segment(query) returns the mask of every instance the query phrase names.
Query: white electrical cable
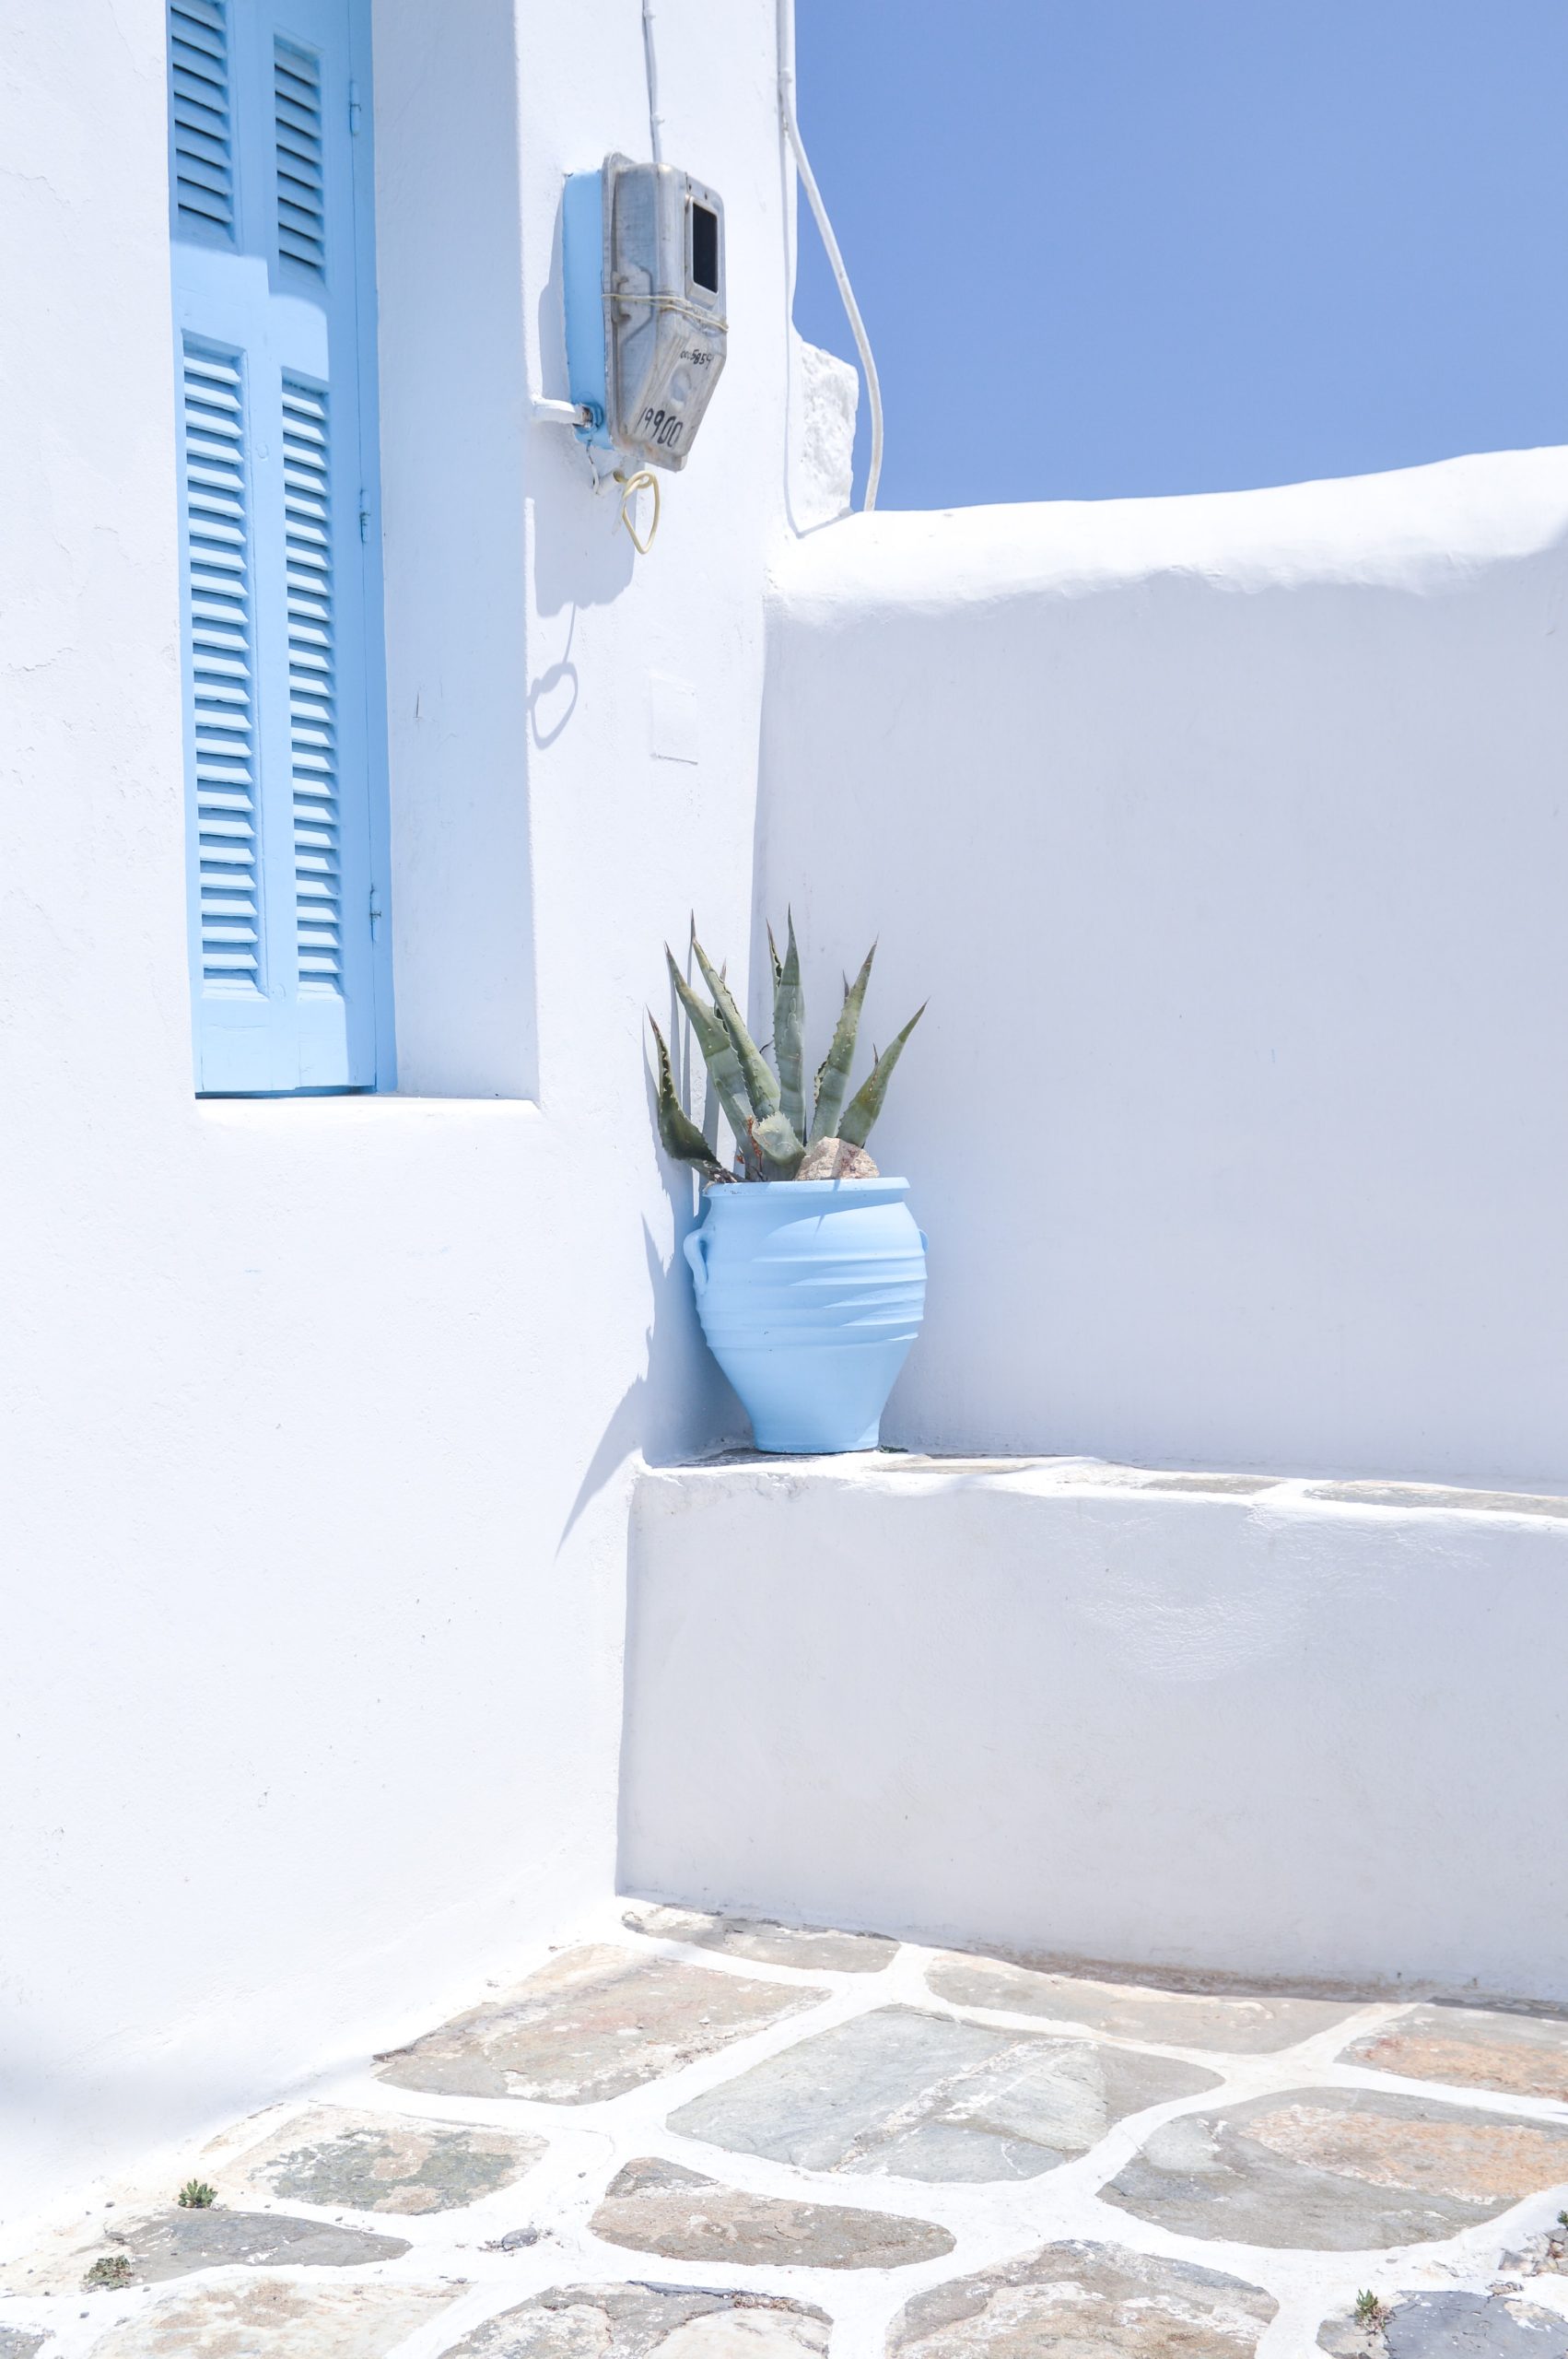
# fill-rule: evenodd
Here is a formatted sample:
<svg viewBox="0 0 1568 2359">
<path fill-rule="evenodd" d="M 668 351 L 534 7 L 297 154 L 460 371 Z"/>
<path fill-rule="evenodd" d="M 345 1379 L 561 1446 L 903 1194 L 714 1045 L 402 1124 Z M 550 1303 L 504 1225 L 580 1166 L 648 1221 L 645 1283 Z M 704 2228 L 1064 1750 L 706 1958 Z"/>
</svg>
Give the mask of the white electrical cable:
<svg viewBox="0 0 1568 2359">
<path fill-rule="evenodd" d="M 795 101 L 794 49 L 794 0 L 778 0 L 778 90 L 783 125 L 848 316 L 866 381 L 871 420 L 871 454 L 862 509 L 869 512 L 875 508 L 883 460 L 883 423 L 880 384 L 869 338 L 827 212 L 809 160 L 798 123 Z M 648 0 L 644 0 L 645 31 L 647 26 Z"/>
<path fill-rule="evenodd" d="M 656 168 L 662 164 L 661 137 L 662 121 L 658 103 L 658 76 L 651 0 L 642 0 L 642 22 L 649 123 L 651 159 Z"/>
<path fill-rule="evenodd" d="M 588 428 L 591 423 L 591 415 L 585 407 L 567 401 L 541 396 L 532 396 L 530 405 L 531 413 L 534 422 L 564 425 L 576 428 Z"/>
</svg>

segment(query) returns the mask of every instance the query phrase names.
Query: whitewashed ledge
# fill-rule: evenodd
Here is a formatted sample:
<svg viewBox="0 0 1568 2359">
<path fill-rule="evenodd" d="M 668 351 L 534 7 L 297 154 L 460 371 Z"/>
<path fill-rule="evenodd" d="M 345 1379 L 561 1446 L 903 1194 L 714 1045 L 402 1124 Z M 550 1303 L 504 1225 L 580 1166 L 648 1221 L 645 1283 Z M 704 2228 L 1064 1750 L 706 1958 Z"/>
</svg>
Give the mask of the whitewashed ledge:
<svg viewBox="0 0 1568 2359">
<path fill-rule="evenodd" d="M 1153 1472 L 1078 1460 L 935 1459 L 885 1454 L 802 1461 L 738 1454 L 639 1473 L 633 1526 L 622 1812 L 622 1889 L 701 1907 L 1206 1979 L 1568 2002 L 1568 1498 L 1399 1484 Z"/>
</svg>

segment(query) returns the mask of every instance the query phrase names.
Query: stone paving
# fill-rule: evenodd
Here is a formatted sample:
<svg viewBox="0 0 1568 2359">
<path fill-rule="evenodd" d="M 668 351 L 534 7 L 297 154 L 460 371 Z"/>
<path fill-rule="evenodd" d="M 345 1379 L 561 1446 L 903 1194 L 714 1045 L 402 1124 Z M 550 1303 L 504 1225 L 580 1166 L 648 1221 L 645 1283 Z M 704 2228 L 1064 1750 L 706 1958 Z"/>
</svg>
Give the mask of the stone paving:
<svg viewBox="0 0 1568 2359">
<path fill-rule="evenodd" d="M 1568 2023 L 1548 2013 L 1159 1988 L 833 1931 L 804 1931 L 649 1907 L 617 1910 L 453 2019 L 323 2086 L 0 2235 L 0 2359 L 1568 2359 Z M 182 2210 L 175 2192 L 189 2178 L 211 2182 L 216 2204 Z"/>
</svg>

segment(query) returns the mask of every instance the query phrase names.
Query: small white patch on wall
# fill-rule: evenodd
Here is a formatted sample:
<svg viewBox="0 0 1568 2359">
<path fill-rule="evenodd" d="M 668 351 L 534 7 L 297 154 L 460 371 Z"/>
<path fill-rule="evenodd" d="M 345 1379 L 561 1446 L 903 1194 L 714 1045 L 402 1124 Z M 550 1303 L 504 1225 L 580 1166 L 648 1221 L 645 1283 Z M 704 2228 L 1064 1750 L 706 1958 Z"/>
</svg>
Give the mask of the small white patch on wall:
<svg viewBox="0 0 1568 2359">
<path fill-rule="evenodd" d="M 698 709 L 696 687 L 693 683 L 658 672 L 649 673 L 649 749 L 656 758 L 695 765 L 700 760 Z"/>
</svg>

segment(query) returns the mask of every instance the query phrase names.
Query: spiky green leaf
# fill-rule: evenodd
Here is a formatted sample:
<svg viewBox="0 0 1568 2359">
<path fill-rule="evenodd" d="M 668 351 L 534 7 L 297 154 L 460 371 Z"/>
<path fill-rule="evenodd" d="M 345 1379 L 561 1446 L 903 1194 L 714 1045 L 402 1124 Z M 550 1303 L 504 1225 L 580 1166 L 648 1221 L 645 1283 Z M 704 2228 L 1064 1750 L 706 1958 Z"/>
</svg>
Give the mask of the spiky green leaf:
<svg viewBox="0 0 1568 2359">
<path fill-rule="evenodd" d="M 716 1010 L 708 1006 L 687 983 L 666 944 L 666 957 L 671 978 L 704 1059 L 716 1095 L 738 1144 L 744 1140 L 751 1110 L 738 1052 Z"/>
<path fill-rule="evenodd" d="M 730 1177 L 712 1153 L 701 1133 L 680 1106 L 675 1091 L 669 1052 L 659 1026 L 649 1011 L 649 1020 L 656 1041 L 659 1071 L 657 1098 L 659 1134 L 665 1151 L 673 1159 L 694 1165 L 709 1180 L 724 1180 Z"/>
<path fill-rule="evenodd" d="M 843 1004 L 827 1055 L 817 1075 L 813 1115 L 811 1127 L 811 1143 L 828 1136 L 841 1135 L 840 1116 L 848 1085 L 861 1011 L 876 948 L 874 942 L 854 982 L 847 986 Z"/>
<path fill-rule="evenodd" d="M 797 1133 L 782 1112 L 778 1112 L 760 1121 L 754 1121 L 750 1126 L 750 1133 L 762 1159 L 764 1178 L 770 1180 L 792 1180 L 803 1157 L 804 1146 Z"/>
<path fill-rule="evenodd" d="M 780 1087 L 780 1110 L 803 1142 L 806 1129 L 803 1092 L 803 1049 L 804 1004 L 800 970 L 800 960 L 791 911 L 789 915 L 786 955 L 780 967 L 775 950 L 774 1052 Z"/>
<path fill-rule="evenodd" d="M 781 979 L 782 968 L 771 924 L 766 927 L 773 986 L 776 993 Z"/>
<path fill-rule="evenodd" d="M 723 976 L 714 969 L 694 933 L 693 950 L 719 1015 L 728 1031 L 738 1056 L 747 1097 L 757 1120 L 764 1121 L 779 1109 L 780 1095 L 778 1085 L 749 1034 Z"/>
<path fill-rule="evenodd" d="M 888 1050 L 876 1055 L 872 1072 L 841 1116 L 837 1134 L 850 1144 L 864 1146 L 872 1128 L 882 1110 L 888 1083 L 908 1038 L 925 1012 L 924 1003 L 891 1043 Z"/>
</svg>

